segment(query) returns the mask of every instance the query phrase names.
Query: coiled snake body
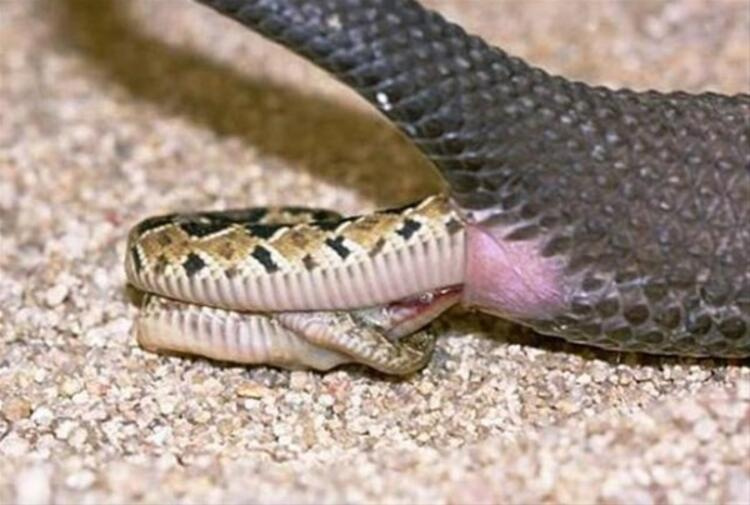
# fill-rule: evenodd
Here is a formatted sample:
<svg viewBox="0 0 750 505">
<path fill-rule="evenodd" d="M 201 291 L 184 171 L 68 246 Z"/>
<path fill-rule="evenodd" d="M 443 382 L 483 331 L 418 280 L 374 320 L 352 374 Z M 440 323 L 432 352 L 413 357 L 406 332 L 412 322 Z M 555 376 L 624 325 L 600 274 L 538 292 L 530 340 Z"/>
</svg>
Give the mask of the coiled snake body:
<svg viewBox="0 0 750 505">
<path fill-rule="evenodd" d="M 572 341 L 618 350 L 699 356 L 748 357 L 750 348 L 750 96 L 616 91 L 554 77 L 498 50 L 410 0 L 198 0 L 311 59 L 354 88 L 390 119 L 431 159 L 447 183 L 449 193 L 405 208 L 354 218 L 340 218 L 323 211 L 287 209 L 284 217 L 261 222 L 268 210 L 155 217 L 133 228 L 126 263 L 130 282 L 155 295 L 139 320 L 143 345 L 245 362 L 326 368 L 348 360 L 365 363 L 387 372 L 407 373 L 426 363 L 434 338 L 426 332 L 411 333 L 457 301 Z"/>
<path fill-rule="evenodd" d="M 443 196 L 435 196 L 407 207 L 346 219 L 328 210 L 285 207 L 160 216 L 144 220 L 131 231 L 126 269 L 131 283 L 150 293 L 137 324 L 138 340 L 146 347 L 204 355 L 223 360 L 325 369 L 347 362 L 361 362 L 388 373 L 408 373 L 426 364 L 434 345 L 434 335 L 427 332 L 412 333 L 458 301 L 458 285 L 462 284 L 465 244 L 463 227 Z"/>
</svg>

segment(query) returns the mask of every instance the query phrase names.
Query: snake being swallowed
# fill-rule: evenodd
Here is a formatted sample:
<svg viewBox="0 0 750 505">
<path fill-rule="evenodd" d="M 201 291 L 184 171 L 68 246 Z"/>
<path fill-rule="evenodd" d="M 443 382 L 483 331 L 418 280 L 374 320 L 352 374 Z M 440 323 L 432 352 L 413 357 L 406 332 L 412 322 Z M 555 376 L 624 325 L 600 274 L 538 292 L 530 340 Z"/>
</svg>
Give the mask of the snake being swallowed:
<svg viewBox="0 0 750 505">
<path fill-rule="evenodd" d="M 526 325 L 541 333 L 607 349 L 662 354 L 745 358 L 750 350 L 750 95 L 638 92 L 595 87 L 552 75 L 494 47 L 411 0 L 198 0 L 304 56 L 349 85 L 387 116 L 435 164 L 449 191 L 408 207 L 345 219 L 325 210 L 286 208 L 161 216 L 145 220 L 131 230 L 126 267 L 131 284 L 151 293 L 137 324 L 140 342 L 148 348 L 194 353 L 222 360 L 325 369 L 347 362 L 360 362 L 387 373 L 407 374 L 428 363 L 435 336 L 420 328 L 455 303 Z"/>
</svg>

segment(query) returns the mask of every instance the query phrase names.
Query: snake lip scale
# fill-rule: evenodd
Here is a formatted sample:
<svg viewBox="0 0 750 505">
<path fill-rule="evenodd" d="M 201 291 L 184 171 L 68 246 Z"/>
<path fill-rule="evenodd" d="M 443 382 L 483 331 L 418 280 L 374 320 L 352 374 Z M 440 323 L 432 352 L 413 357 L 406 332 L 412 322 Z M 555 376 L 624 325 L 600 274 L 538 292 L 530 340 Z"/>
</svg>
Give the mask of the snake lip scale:
<svg viewBox="0 0 750 505">
<path fill-rule="evenodd" d="M 126 269 L 131 283 L 153 294 L 140 319 L 140 341 L 148 348 L 182 350 L 220 359 L 323 369 L 345 362 L 360 362 L 390 373 L 410 373 L 427 363 L 435 336 L 420 328 L 455 302 L 503 317 L 570 341 L 615 350 L 677 355 L 748 358 L 750 349 L 750 95 L 614 90 L 557 77 L 491 46 L 413 0 L 197 0 L 307 58 L 353 88 L 389 119 L 432 161 L 446 183 L 447 192 L 403 208 L 344 218 L 320 209 L 279 208 L 158 217 L 145 220 L 130 232 Z"/>
</svg>

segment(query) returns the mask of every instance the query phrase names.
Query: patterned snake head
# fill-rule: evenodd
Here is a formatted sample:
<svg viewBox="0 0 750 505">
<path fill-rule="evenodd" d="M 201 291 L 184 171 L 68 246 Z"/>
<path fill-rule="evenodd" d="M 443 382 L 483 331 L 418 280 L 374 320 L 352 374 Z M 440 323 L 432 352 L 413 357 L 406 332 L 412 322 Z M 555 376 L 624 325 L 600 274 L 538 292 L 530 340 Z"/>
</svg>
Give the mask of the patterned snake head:
<svg viewBox="0 0 750 505">
<path fill-rule="evenodd" d="M 750 96 L 617 91 L 555 77 L 482 41 L 411 0 L 199 0 L 307 57 L 358 91 L 392 121 L 432 160 L 449 185 L 451 197 L 468 227 L 464 304 L 527 324 L 544 333 L 612 349 L 695 355 L 750 356 Z"/>
</svg>

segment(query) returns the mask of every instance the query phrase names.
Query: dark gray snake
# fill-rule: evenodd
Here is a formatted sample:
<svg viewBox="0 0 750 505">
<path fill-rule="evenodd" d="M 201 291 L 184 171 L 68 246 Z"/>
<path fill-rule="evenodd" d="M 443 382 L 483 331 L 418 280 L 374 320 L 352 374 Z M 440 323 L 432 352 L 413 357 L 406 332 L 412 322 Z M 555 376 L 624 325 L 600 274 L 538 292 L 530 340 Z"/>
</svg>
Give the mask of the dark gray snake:
<svg viewBox="0 0 750 505">
<path fill-rule="evenodd" d="M 615 350 L 698 356 L 750 357 L 750 95 L 735 95 L 640 92 L 605 89 L 555 76 L 497 49 L 411 0 L 198 0 L 315 62 L 353 88 L 391 120 L 433 162 L 448 185 L 450 198 L 465 227 L 466 239 L 463 304 L 571 341 Z"/>
</svg>

